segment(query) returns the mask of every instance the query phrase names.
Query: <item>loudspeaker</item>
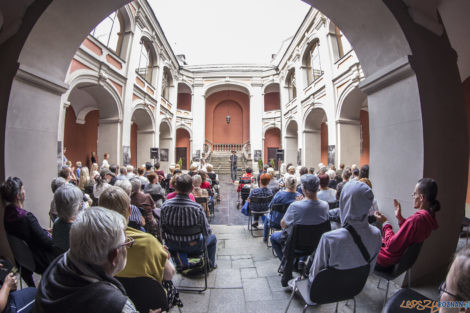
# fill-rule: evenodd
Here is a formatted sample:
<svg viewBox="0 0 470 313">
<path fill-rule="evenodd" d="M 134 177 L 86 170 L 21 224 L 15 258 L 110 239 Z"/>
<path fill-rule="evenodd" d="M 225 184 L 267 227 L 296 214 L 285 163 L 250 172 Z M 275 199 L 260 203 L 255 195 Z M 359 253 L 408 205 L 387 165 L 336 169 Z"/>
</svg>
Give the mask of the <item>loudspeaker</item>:
<svg viewBox="0 0 470 313">
<path fill-rule="evenodd" d="M 150 159 L 154 159 L 158 160 L 159 158 L 159 148 L 150 148 Z"/>
</svg>

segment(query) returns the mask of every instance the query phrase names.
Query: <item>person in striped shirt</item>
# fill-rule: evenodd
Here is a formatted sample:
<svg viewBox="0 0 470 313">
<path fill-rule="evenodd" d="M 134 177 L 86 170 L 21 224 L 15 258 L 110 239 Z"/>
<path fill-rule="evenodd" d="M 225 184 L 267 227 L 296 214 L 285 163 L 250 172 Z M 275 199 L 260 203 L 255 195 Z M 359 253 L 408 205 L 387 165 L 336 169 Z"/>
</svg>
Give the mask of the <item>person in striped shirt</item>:
<svg viewBox="0 0 470 313">
<path fill-rule="evenodd" d="M 203 234 L 192 236 L 180 236 L 165 234 L 166 243 L 172 254 L 178 256 L 177 261 L 180 265 L 185 266 L 189 265 L 187 257 L 188 254 L 197 253 L 203 249 L 203 235 L 205 239 L 210 262 L 209 269 L 211 270 L 216 268 L 215 259 L 217 241 L 216 237 L 212 232 L 202 207 L 197 203 L 190 200 L 189 195 L 192 191 L 193 185 L 191 176 L 187 174 L 183 174 L 178 176 L 175 180 L 174 186 L 177 195 L 163 204 L 161 208 L 161 217 L 160 221 L 162 226 L 166 225 L 171 226 L 191 226 L 199 224 L 203 226 Z"/>
</svg>

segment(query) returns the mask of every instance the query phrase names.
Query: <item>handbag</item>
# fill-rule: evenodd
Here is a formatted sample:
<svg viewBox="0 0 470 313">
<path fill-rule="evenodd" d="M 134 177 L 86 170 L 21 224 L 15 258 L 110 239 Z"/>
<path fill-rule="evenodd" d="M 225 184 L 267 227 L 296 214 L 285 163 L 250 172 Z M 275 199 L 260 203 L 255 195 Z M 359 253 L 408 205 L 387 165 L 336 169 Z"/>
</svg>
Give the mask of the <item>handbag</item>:
<svg viewBox="0 0 470 313">
<path fill-rule="evenodd" d="M 249 215 L 248 212 L 249 203 L 247 200 L 243 206 L 240 211 L 241 211 L 241 213 L 247 216 Z"/>
</svg>

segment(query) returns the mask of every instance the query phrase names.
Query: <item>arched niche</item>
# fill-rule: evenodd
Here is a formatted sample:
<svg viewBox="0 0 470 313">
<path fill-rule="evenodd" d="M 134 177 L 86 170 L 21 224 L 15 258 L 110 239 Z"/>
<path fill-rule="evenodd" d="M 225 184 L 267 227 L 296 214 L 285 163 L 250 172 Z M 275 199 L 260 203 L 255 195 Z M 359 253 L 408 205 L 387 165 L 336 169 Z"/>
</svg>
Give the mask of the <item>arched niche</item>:
<svg viewBox="0 0 470 313">
<path fill-rule="evenodd" d="M 264 88 L 264 109 L 265 113 L 267 111 L 280 110 L 280 88 L 279 83 L 271 83 Z"/>
<path fill-rule="evenodd" d="M 298 156 L 298 125 L 296 121 L 292 119 L 292 120 L 288 121 L 286 125 L 285 138 L 285 163 L 288 164 L 290 163 L 297 166 Z"/>
<path fill-rule="evenodd" d="M 303 134 L 305 159 L 303 163 L 305 166 L 317 168 L 319 163 L 328 164 L 328 136 L 327 117 L 325 111 L 321 108 L 312 108 L 305 117 Z"/>
<path fill-rule="evenodd" d="M 154 147 L 154 143 L 155 131 L 152 111 L 142 106 L 137 106 L 132 115 L 131 122 L 131 132 L 130 141 L 131 157 L 130 161 L 133 166 L 140 166 L 146 162 L 151 161 L 150 156 L 150 148 Z"/>
</svg>

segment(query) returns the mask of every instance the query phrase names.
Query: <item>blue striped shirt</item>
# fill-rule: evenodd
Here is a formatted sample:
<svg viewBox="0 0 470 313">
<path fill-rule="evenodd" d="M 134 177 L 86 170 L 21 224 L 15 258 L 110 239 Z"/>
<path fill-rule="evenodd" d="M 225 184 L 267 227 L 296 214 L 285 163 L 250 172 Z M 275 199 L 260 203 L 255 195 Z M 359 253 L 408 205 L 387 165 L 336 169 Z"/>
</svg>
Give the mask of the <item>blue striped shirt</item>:
<svg viewBox="0 0 470 313">
<path fill-rule="evenodd" d="M 173 198 L 164 202 L 161 208 L 160 222 L 162 226 L 166 225 L 179 227 L 184 226 L 203 225 L 203 235 L 206 237 L 211 234 L 211 230 L 205 214 L 201 206 L 198 203 L 191 201 L 188 195 L 182 195 L 178 194 Z M 189 236 L 184 236 L 166 235 L 166 239 L 167 239 L 179 242 L 190 242 L 199 239 L 199 236 L 195 235 Z"/>
</svg>

